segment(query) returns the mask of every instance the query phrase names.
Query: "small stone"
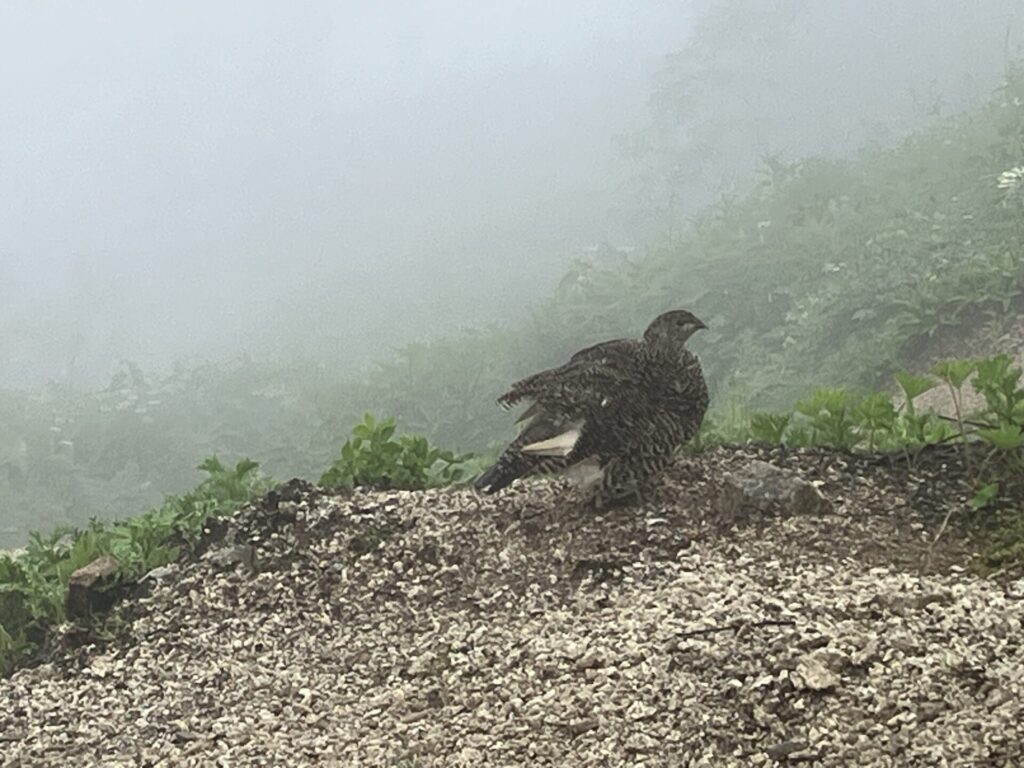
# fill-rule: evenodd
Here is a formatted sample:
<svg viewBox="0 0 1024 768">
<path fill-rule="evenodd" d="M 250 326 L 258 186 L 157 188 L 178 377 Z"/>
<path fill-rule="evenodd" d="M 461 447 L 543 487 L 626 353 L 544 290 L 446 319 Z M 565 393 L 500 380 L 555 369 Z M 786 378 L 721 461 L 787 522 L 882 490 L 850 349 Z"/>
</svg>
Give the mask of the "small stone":
<svg viewBox="0 0 1024 768">
<path fill-rule="evenodd" d="M 598 727 L 599 723 L 596 718 L 583 718 L 570 723 L 568 727 L 570 734 L 574 737 L 581 735 Z"/>
<path fill-rule="evenodd" d="M 645 704 L 639 701 L 635 701 L 626 709 L 626 716 L 635 721 L 645 720 L 654 716 L 657 712 L 656 708 Z"/>
<path fill-rule="evenodd" d="M 834 689 L 840 685 L 840 678 L 829 667 L 825 658 L 816 654 L 808 654 L 799 661 L 796 668 L 797 675 L 802 682 L 802 686 L 798 684 L 799 687 L 814 691 L 824 691 Z"/>
<path fill-rule="evenodd" d="M 226 568 L 236 564 L 243 564 L 248 570 L 255 570 L 256 549 L 250 544 L 238 544 L 208 551 L 201 558 L 220 568 Z"/>
<path fill-rule="evenodd" d="M 807 748 L 807 744 L 803 742 L 795 740 L 787 740 L 775 744 L 765 749 L 766 754 L 773 760 L 784 760 L 794 753 L 798 752 Z"/>
<path fill-rule="evenodd" d="M 600 653 L 596 651 L 592 651 L 581 658 L 574 664 L 574 669 L 577 671 L 582 671 L 592 669 L 602 665 L 602 657 Z"/>
</svg>

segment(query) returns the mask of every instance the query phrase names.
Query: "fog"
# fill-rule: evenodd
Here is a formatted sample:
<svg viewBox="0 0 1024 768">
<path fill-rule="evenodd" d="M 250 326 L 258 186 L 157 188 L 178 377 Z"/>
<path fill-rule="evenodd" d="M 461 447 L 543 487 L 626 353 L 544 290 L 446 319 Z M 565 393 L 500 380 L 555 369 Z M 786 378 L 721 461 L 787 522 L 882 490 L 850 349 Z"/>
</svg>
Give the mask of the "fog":
<svg viewBox="0 0 1024 768">
<path fill-rule="evenodd" d="M 355 355 L 420 334 L 517 311 L 527 297 L 542 293 L 564 262 L 580 245 L 624 236 L 605 216 L 613 190 L 609 187 L 612 135 L 641 127 L 650 76 L 661 56 L 684 37 L 693 11 L 671 2 L 647 3 L 640 12 L 623 3 L 524 3 L 506 7 L 440 3 L 246 4 L 243 12 L 205 3 L 89 5 L 25 2 L 0 5 L 0 90 L 5 108 L 0 121 L 0 279 L 3 283 L 1 381 L 34 384 L 48 377 L 95 380 L 121 357 L 159 365 L 177 356 L 293 348 L 296 338 L 318 352 Z M 295 338 L 278 338 L 280 328 L 293 330 Z"/>
<path fill-rule="evenodd" d="M 741 184 L 762 155 L 849 151 L 868 141 L 893 141 L 916 125 L 990 91 L 1021 38 L 1022 15 L 1017 0 L 886 2 L 709 2 L 334 3 L 214 5 L 189 0 L 172 4 L 6 2 L 0 10 L 0 384 L 35 386 L 51 378 L 79 384 L 102 383 L 121 358 L 159 367 L 181 357 L 303 353 L 361 363 L 411 339 L 516 316 L 550 289 L 569 261 L 596 243 L 645 247 L 722 192 Z"/>
</svg>

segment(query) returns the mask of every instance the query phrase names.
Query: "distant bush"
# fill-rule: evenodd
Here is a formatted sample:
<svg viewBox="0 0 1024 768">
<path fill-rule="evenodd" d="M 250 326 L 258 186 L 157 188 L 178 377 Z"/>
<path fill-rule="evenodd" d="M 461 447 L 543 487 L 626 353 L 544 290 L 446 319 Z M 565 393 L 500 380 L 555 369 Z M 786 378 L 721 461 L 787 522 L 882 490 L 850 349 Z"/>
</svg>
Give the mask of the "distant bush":
<svg viewBox="0 0 1024 768">
<path fill-rule="evenodd" d="M 405 435 L 394 437 L 396 426 L 394 419 L 389 418 L 379 421 L 367 412 L 362 422 L 354 427 L 351 438 L 342 446 L 340 456 L 320 478 L 320 485 L 331 487 L 371 486 L 386 489 L 423 489 L 428 487 L 448 485 L 461 479 L 464 474 L 463 464 L 473 457 L 469 454 L 460 455 L 430 445 L 426 437 Z"/>
</svg>

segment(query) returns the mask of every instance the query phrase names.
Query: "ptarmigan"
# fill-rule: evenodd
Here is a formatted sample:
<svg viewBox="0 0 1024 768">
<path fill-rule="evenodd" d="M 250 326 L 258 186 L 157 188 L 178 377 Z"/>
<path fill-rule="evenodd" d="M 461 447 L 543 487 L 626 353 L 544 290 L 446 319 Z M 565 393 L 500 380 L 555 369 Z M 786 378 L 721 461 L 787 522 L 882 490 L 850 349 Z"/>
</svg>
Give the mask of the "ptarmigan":
<svg viewBox="0 0 1024 768">
<path fill-rule="evenodd" d="M 707 326 L 687 310 L 673 310 L 656 317 L 640 339 L 621 339 L 604 342 L 579 351 L 566 364 L 520 380 L 498 399 L 507 408 L 527 399 L 533 402 L 518 420 L 522 424 L 520 433 L 492 467 L 475 480 L 474 487 L 489 494 L 498 491 L 518 478 L 531 475 L 563 472 L 592 494 L 597 507 L 636 495 L 644 497 L 658 473 L 670 463 L 676 447 L 692 439 L 699 429 L 708 405 L 708 392 L 698 358 L 684 346 L 691 334 Z"/>
</svg>

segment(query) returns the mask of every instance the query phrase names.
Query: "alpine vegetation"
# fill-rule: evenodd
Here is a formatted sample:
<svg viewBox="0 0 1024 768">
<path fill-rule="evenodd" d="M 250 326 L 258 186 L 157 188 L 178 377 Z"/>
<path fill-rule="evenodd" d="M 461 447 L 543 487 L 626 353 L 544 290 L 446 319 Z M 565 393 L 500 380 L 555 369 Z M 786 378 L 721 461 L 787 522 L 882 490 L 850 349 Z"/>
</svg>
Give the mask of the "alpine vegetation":
<svg viewBox="0 0 1024 768">
<path fill-rule="evenodd" d="M 532 402 L 517 421 L 522 425 L 518 435 L 493 465 L 475 481 L 475 487 L 490 494 L 524 476 L 562 472 L 580 486 L 597 507 L 636 496 L 643 499 L 651 492 L 657 474 L 669 464 L 676 448 L 697 434 L 708 405 L 708 391 L 699 360 L 685 345 L 691 334 L 707 326 L 688 310 L 673 310 L 657 316 L 640 339 L 620 339 L 603 342 L 576 352 L 566 364 L 529 376 L 515 383 L 498 401 L 505 409 L 527 400 Z"/>
</svg>

